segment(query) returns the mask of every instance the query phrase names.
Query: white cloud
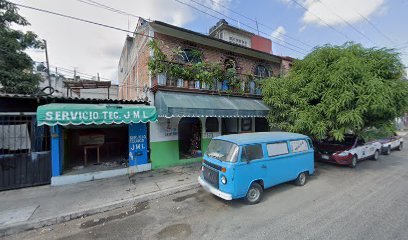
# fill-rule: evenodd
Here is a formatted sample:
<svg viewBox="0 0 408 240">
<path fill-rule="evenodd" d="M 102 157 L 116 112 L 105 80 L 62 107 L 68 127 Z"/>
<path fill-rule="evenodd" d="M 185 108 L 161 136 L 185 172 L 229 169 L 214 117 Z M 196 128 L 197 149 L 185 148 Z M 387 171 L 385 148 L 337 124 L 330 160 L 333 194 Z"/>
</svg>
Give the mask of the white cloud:
<svg viewBox="0 0 408 240">
<path fill-rule="evenodd" d="M 99 72 L 102 77 L 117 80 L 115 73 L 125 38 L 126 33 L 97 26 L 27 9 L 20 8 L 20 14 L 27 18 L 32 25 L 23 29 L 34 31 L 39 37 L 47 40 L 50 60 L 50 64 L 72 69 L 76 67 L 79 72 L 94 74 Z M 189 7 L 172 0 L 123 0 L 119 1 L 103 0 L 96 0 L 96 2 L 136 15 L 153 20 L 158 20 L 182 27 L 200 18 L 208 18 L 215 23 L 217 20 L 204 15 Z M 12 1 L 18 3 L 77 17 L 133 31 L 137 22 L 137 18 L 122 15 L 73 0 L 51 0 L 35 1 L 21 0 Z M 33 59 L 39 61 L 45 61 L 44 53 L 29 52 Z M 211 0 L 196 0 L 218 10 L 219 6 L 212 4 Z M 212 0 L 218 3 L 228 7 L 231 0 Z M 191 1 L 179 0 L 189 4 L 194 5 Z"/>
<path fill-rule="evenodd" d="M 386 0 L 314 0 L 298 0 L 300 4 L 304 6 L 308 9 L 302 17 L 302 21 L 306 24 L 310 24 L 325 25 L 324 21 L 325 22 L 330 25 L 343 25 L 347 24 L 342 20 L 344 19 L 352 24 L 364 21 L 364 17 L 368 18 L 373 15 L 379 15 L 383 14 L 386 9 L 385 4 Z M 293 1 L 287 0 L 278 0 L 292 6 L 296 6 Z M 322 18 L 324 22 L 321 20 Z"/>
<path fill-rule="evenodd" d="M 282 43 L 284 40 L 284 36 L 286 33 L 286 29 L 282 26 L 277 27 L 271 34 L 272 38 L 276 39 L 280 42 Z"/>
</svg>

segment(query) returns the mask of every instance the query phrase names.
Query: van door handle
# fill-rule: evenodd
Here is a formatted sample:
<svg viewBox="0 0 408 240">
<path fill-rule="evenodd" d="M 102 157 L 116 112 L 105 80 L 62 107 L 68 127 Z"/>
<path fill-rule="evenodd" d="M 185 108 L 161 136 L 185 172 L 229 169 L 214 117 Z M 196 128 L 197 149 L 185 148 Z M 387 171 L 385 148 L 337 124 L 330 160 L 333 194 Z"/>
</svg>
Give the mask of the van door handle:
<svg viewBox="0 0 408 240">
<path fill-rule="evenodd" d="M 265 165 L 261 165 L 261 168 L 266 169 L 268 167 Z"/>
</svg>

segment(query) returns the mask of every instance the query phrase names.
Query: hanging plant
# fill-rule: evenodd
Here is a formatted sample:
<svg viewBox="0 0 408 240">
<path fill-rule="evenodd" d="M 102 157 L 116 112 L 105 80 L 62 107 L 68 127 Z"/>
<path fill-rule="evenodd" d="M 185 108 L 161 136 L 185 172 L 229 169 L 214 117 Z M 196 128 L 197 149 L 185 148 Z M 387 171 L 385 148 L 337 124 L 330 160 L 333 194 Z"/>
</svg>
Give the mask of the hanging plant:
<svg viewBox="0 0 408 240">
<path fill-rule="evenodd" d="M 186 87 L 194 85 L 194 81 L 199 81 L 201 86 L 205 83 L 210 89 L 219 91 L 218 84 L 223 84 L 226 80 L 229 88 L 226 92 L 230 94 L 234 92 L 245 94 L 249 89 L 249 82 L 256 81 L 256 88 L 260 85 L 260 81 L 257 80 L 251 75 L 243 79 L 240 78 L 235 67 L 232 67 L 225 69 L 223 65 L 212 63 L 202 62 L 202 52 L 196 49 L 189 49 L 188 52 L 180 47 L 173 49 L 173 53 L 176 55 L 175 62 L 168 62 L 166 56 L 159 47 L 158 43 L 154 39 L 148 43 L 149 47 L 153 52 L 153 57 L 151 57 L 148 63 L 148 69 L 153 73 L 166 73 L 169 77 L 177 79 L 183 79 L 184 83 L 183 86 Z M 181 63 L 183 54 L 188 54 L 187 59 L 191 60 L 189 63 Z M 228 62 L 229 66 L 235 62 Z"/>
</svg>

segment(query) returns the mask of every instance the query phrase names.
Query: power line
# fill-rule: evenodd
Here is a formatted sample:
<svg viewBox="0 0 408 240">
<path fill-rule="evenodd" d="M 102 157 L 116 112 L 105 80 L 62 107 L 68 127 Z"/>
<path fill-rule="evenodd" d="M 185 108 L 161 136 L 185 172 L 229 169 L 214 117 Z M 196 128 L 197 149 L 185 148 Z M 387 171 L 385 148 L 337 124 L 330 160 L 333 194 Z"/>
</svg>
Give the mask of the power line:
<svg viewBox="0 0 408 240">
<path fill-rule="evenodd" d="M 311 14 L 317 18 L 327 26 L 344 37 L 348 40 L 350 39 L 346 34 L 338 30 L 329 24 L 320 17 L 312 12 L 306 7 L 302 4 L 300 3 L 296 0 L 292 0 L 294 3 L 304 9 Z"/>
<path fill-rule="evenodd" d="M 330 11 L 334 14 L 344 22 L 350 27 L 353 29 L 365 38 L 374 44 L 377 44 L 373 41 L 366 35 L 359 30 L 353 25 L 341 16 L 335 12 L 335 11 L 330 8 L 320 0 L 317 0 L 317 1 Z"/>
<path fill-rule="evenodd" d="M 140 18 L 140 16 L 135 15 L 131 13 L 127 12 L 111 7 L 107 5 L 102 4 L 92 0 L 76 0 L 79 2 L 83 3 L 96 7 L 104 9 L 110 11 L 120 14 L 137 18 Z"/>
<path fill-rule="evenodd" d="M 189 0 L 192 2 L 196 3 L 196 4 L 208 9 L 219 14 L 224 17 L 236 22 L 240 22 L 238 20 L 230 17 L 222 13 L 207 6 L 194 0 Z M 301 48 L 295 45 L 284 41 L 278 38 L 274 37 L 271 37 L 277 40 L 287 44 L 293 47 L 295 47 L 301 50 L 302 51 L 308 52 L 308 50 Z M 243 23 L 240 23 L 243 25 L 253 30 L 257 31 L 259 30 L 247 24 Z M 267 33 L 260 31 L 259 32 L 261 33 L 268 36 L 268 33 Z M 186 4 L 187 6 L 191 6 L 192 5 Z M 282 44 L 279 45 L 286 47 Z M 300 54 L 304 54 L 305 56 L 305 52 Z M 176 0 L 176 1 L 180 2 L 177 0 Z M 299 50 L 298 52 L 300 53 Z M 220 19 L 219 17 L 218 19 Z M 277 44 L 279 44 L 278 42 Z"/>
<path fill-rule="evenodd" d="M 252 21 L 262 26 L 271 30 L 275 30 L 275 29 L 263 23 L 259 22 L 255 19 L 253 19 L 244 15 L 230 8 L 229 8 L 222 4 L 213 0 L 210 0 L 212 3 L 213 4 L 217 5 L 233 13 L 246 19 L 250 21 Z M 303 44 L 304 45 L 312 48 L 313 46 L 309 44 L 295 38 L 290 36 L 290 35 L 281 33 L 283 34 L 282 35 L 288 38 Z"/>
<path fill-rule="evenodd" d="M 379 33 L 390 42 L 394 45 L 396 45 L 394 41 L 389 37 L 379 28 L 371 21 L 366 17 L 355 10 L 355 12 L 367 22 Z"/>
<path fill-rule="evenodd" d="M 307 50 L 301 48 L 295 45 L 286 42 L 281 40 L 282 39 L 274 38 L 276 39 L 287 44 L 302 50 L 300 51 L 292 48 L 291 48 L 282 44 L 278 42 L 275 42 L 276 44 L 281 46 L 283 47 L 299 53 L 303 55 L 306 55 L 306 53 L 302 52 L 301 51 L 306 51 L 307 53 Z M 187 3 L 183 2 L 179 0 L 174 0 L 182 4 L 190 7 L 205 14 L 220 20 L 221 18 L 218 17 L 213 15 L 206 12 Z M 233 21 L 237 21 L 238 22 L 237 20 L 230 17 L 220 12 L 210 8 L 210 7 L 203 5 L 193 0 L 189 0 L 198 4 L 199 5 L 204 7 L 221 15 Z M 256 31 L 258 30 L 247 24 L 243 23 L 241 24 L 247 27 Z M 262 33 L 266 35 L 268 35 L 267 33 L 261 32 Z"/>
</svg>

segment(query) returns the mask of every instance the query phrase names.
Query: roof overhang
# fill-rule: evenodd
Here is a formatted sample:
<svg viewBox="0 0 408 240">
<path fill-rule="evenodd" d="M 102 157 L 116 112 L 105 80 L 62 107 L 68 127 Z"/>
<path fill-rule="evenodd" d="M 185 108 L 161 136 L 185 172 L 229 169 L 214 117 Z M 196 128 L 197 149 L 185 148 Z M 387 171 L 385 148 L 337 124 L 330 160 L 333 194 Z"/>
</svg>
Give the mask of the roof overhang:
<svg viewBox="0 0 408 240">
<path fill-rule="evenodd" d="M 235 53 L 268 61 L 277 63 L 281 63 L 281 57 L 277 56 L 260 51 L 235 44 L 219 39 L 214 38 L 209 36 L 186 29 L 178 27 L 158 21 L 149 22 L 154 31 L 160 33 L 181 39 L 184 39 L 189 41 L 207 46 L 216 48 Z"/>
<path fill-rule="evenodd" d="M 166 92 L 158 91 L 155 95 L 155 106 L 157 107 L 158 117 L 168 118 L 177 117 L 266 117 L 269 111 L 269 107 L 264 104 L 262 100 L 239 97 L 235 97 L 212 95 L 185 93 Z"/>
</svg>

